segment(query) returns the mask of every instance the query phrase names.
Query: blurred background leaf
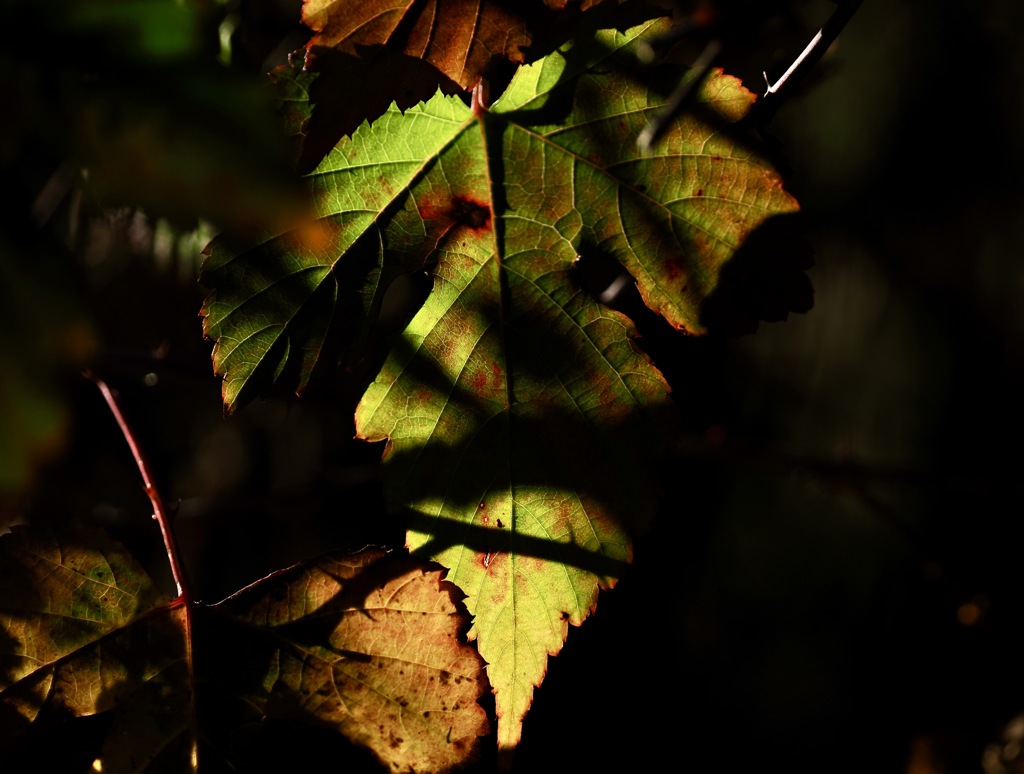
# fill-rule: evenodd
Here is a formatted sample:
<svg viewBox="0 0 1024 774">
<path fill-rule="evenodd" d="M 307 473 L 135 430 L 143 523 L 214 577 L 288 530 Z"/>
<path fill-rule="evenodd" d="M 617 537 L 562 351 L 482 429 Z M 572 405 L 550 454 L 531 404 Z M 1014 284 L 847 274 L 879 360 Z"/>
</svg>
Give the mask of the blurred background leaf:
<svg viewBox="0 0 1024 774">
<path fill-rule="evenodd" d="M 38 465 L 63 450 L 68 422 L 67 383 L 82 368 L 118 348 L 112 329 L 136 329 L 128 297 L 110 299 L 121 316 L 101 331 L 90 307 L 96 293 L 139 262 L 191 284 L 198 274 L 201 250 L 217 230 L 272 228 L 300 217 L 304 210 L 280 116 L 282 112 L 258 63 L 242 60 L 230 68 L 223 63 L 221 34 L 232 14 L 224 4 L 142 0 L 59 1 L 45 5 L 11 0 L 0 6 L 0 25 L 8 33 L 0 57 L 6 113 L 0 131 L 0 167 L 5 183 L 5 204 L 0 216 L 0 271 L 3 275 L 0 344 L 0 423 L 0 522 L 17 519 L 17 498 L 31 488 Z M 158 350 L 164 341 L 158 339 L 143 351 Z M 264 51 L 268 68 L 275 53 Z"/>
</svg>

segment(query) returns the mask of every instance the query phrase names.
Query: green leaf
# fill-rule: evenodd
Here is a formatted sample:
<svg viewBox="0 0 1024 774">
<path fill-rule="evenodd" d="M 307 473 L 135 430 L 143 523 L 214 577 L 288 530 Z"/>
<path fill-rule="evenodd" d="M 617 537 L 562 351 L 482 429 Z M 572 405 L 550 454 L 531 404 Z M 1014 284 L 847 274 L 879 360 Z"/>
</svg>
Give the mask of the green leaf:
<svg viewBox="0 0 1024 774">
<path fill-rule="evenodd" d="M 449 578 L 466 591 L 475 636 L 496 696 L 500 746 L 515 747 L 534 689 L 544 678 L 548 656 L 561 650 L 569 623 L 580 624 L 594 609 L 599 588 L 612 585 L 631 559 L 630 535 L 650 522 L 658 493 L 651 467 L 673 421 L 667 383 L 635 346 L 632 322 L 601 305 L 584 290 L 577 263 L 597 259 L 617 261 L 633 276 L 646 303 L 680 330 L 702 333 L 701 312 L 724 267 L 748 234 L 770 216 L 798 209 L 773 169 L 731 128 L 755 99 L 736 79 L 714 71 L 703 87 L 697 104 L 650 154 L 637 150 L 636 138 L 650 116 L 664 104 L 664 91 L 636 70 L 634 48 L 639 37 L 664 29 L 664 20 L 620 33 L 607 30 L 521 69 L 490 111 L 439 95 L 403 113 L 396 108 L 341 142 L 310 176 L 325 236 L 315 249 L 301 249 L 303 237 L 293 232 L 243 245 L 214 241 L 204 276 L 212 291 L 204 308 L 206 333 L 217 341 L 213 357 L 229 411 L 274 384 L 302 391 L 322 369 L 359 358 L 390 282 L 401 273 L 426 269 L 433 277 L 433 291 L 396 343 L 356 410 L 357 434 L 369 440 L 388 439 L 384 468 L 389 499 L 409 518 L 408 547 L 450 568 Z M 670 87 L 682 74 L 670 71 L 654 78 Z"/>
<path fill-rule="evenodd" d="M 269 576 L 213 607 L 167 600 L 122 546 L 100 532 L 79 527 L 60 532 L 18 527 L 0 540 L 0 751 L 17 752 L 17 742 L 31 730 L 37 736 L 71 718 L 110 712 L 113 718 L 98 757 L 104 771 L 183 772 L 213 762 L 233 765 L 232 734 L 245 723 L 266 718 L 290 718 L 329 728 L 364 746 L 394 770 L 442 771 L 472 760 L 489 725 L 478 699 L 488 689 L 479 655 L 459 638 L 466 621 L 452 585 L 442 580 L 443 570 L 407 556 L 368 549 L 358 554 L 325 556 Z"/>
<path fill-rule="evenodd" d="M 310 100 L 310 89 L 316 75 L 303 70 L 301 62 L 290 59 L 289 63 L 273 70 L 269 75 L 275 94 L 284 132 L 292 146 L 292 161 L 297 164 L 301 157 L 302 143 L 308 131 L 308 126 L 312 113 L 312 106 Z"/>
<path fill-rule="evenodd" d="M 133 762 L 130 770 L 185 771 L 196 742 L 189 712 L 190 697 L 183 606 L 172 606 L 124 548 L 99 532 L 77 526 L 58 535 L 51 531 L 17 526 L 0 541 L 0 744 L 9 744 L 30 728 L 45 729 L 66 719 L 119 709 L 110 733 L 111 749 L 118 760 Z M 173 722 L 160 722 L 151 714 L 135 712 L 140 707 L 157 705 Z"/>
</svg>

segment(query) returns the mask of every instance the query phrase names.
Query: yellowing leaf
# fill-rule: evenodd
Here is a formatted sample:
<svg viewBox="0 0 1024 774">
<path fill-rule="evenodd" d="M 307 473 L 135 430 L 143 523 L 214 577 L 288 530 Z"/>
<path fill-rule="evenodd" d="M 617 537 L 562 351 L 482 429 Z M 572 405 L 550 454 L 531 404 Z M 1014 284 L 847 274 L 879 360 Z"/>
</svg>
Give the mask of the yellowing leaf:
<svg viewBox="0 0 1024 774">
<path fill-rule="evenodd" d="M 486 713 L 477 702 L 487 690 L 482 661 L 476 651 L 458 640 L 465 621 L 452 595 L 458 591 L 442 579 L 443 572 L 402 554 L 389 556 L 369 549 L 357 555 L 328 557 L 281 572 L 244 590 L 214 608 L 228 620 L 244 626 L 245 651 L 228 652 L 219 676 L 234 670 L 237 693 L 269 714 L 304 719 L 331 726 L 369 749 L 393 771 L 446 772 L 476 757 L 479 737 L 488 732 Z"/>
<path fill-rule="evenodd" d="M 534 691 L 566 638 L 568 623 L 579 624 L 594 610 L 599 588 L 610 586 L 631 559 L 630 533 L 643 528 L 652 516 L 658 491 L 650 468 L 673 420 L 668 385 L 634 344 L 635 331 L 629 319 L 601 305 L 584 290 L 577 261 L 598 258 L 619 262 L 634 277 L 643 299 L 675 327 L 701 334 L 703 306 L 717 285 L 721 271 L 747 236 L 770 216 L 798 209 L 773 169 L 732 128 L 755 99 L 737 80 L 716 71 L 707 79 L 695 106 L 651 153 L 638 150 L 635 139 L 665 97 L 634 68 L 637 39 L 664 29 L 664 20 L 621 32 L 603 31 L 519 70 L 505 94 L 489 110 L 440 95 L 404 113 L 395 108 L 339 144 L 310 177 L 326 241 L 306 250 L 298 233 L 255 238 L 251 244 L 213 243 L 203 279 L 213 290 L 204 308 L 206 333 L 216 340 L 214 360 L 229 411 L 274 384 L 302 391 L 320 370 L 359 358 L 390 282 L 401 273 L 425 269 L 433 278 L 433 291 L 390 352 L 356 410 L 357 431 L 363 439 L 388 440 L 384 470 L 389 501 L 409 518 L 408 547 L 450 568 L 449 578 L 466 592 L 476 640 L 496 696 L 500 746 L 514 748 Z"/>
<path fill-rule="evenodd" d="M 97 531 L 76 528 L 58 536 L 52 532 L 15 527 L 12 533 L 0 537 L 0 703 L 3 719 L 0 742 L 10 743 L 30 726 L 45 727 L 70 717 L 87 716 L 121 707 L 110 733 L 115 757 L 132 765 L 120 770 L 188 770 L 195 743 L 195 728 L 191 721 L 183 606 L 171 606 L 124 548 Z M 135 715 L 133 709 L 156 703 L 173 721 L 169 723 Z"/>
<path fill-rule="evenodd" d="M 325 556 L 258 581 L 214 608 L 165 599 L 122 547 L 99 531 L 76 528 L 60 532 L 20 527 L 0 538 L 0 755 L 17 750 L 18 740 L 31 728 L 38 737 L 67 719 L 109 712 L 113 718 L 97 757 L 102 771 L 175 772 L 203 770 L 204 764 L 233 766 L 232 735 L 242 723 L 282 716 L 329 728 L 370 749 L 384 763 L 397 771 L 446 771 L 470 760 L 478 753 L 477 738 L 488 731 L 486 715 L 477 701 L 487 689 L 479 654 L 459 639 L 467 620 L 440 569 L 408 557 L 367 550 L 354 556 Z"/>
</svg>

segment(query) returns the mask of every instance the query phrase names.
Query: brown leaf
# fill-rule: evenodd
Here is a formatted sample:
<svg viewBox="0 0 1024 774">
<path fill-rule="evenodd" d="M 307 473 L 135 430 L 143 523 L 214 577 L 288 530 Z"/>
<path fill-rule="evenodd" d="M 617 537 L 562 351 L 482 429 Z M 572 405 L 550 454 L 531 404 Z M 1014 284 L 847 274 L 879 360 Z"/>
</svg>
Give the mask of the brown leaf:
<svg viewBox="0 0 1024 774">
<path fill-rule="evenodd" d="M 547 9 L 539 2 L 506 3 L 495 0 L 370 0 L 366 2 L 339 2 L 335 0 L 305 0 L 302 12 L 303 22 L 316 32 L 308 45 L 327 47 L 358 55 L 360 47 L 385 45 L 406 55 L 425 60 L 465 89 L 472 88 L 493 64 L 504 59 L 523 62 L 523 49 L 531 43 L 526 21 Z"/>
<path fill-rule="evenodd" d="M 222 624 L 246 627 L 245 647 L 221 653 L 239 695 L 270 717 L 293 718 L 332 728 L 367 747 L 392 770 L 424 772 L 449 770 L 476 757 L 478 737 L 488 732 L 487 716 L 477 700 L 488 690 L 482 658 L 459 637 L 469 618 L 456 601 L 457 589 L 442 579 L 443 569 L 406 556 L 368 549 L 355 555 L 329 555 L 275 574 L 243 590 L 213 608 L 223 616 Z M 213 667 L 210 675 L 221 675 L 224 670 Z"/>
</svg>

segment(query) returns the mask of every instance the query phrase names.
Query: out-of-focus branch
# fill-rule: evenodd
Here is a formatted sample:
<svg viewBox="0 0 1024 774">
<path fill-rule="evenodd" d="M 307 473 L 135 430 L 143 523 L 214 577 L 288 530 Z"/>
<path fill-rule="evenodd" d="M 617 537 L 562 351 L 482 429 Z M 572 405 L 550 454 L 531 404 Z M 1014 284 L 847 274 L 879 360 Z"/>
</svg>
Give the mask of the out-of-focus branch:
<svg viewBox="0 0 1024 774">
<path fill-rule="evenodd" d="M 637 142 L 641 150 L 650 150 L 661 137 L 675 118 L 680 115 L 699 90 L 722 47 L 720 39 L 713 39 L 707 44 L 688 74 L 675 89 L 664 107 L 645 127 L 639 136 Z"/>
</svg>

